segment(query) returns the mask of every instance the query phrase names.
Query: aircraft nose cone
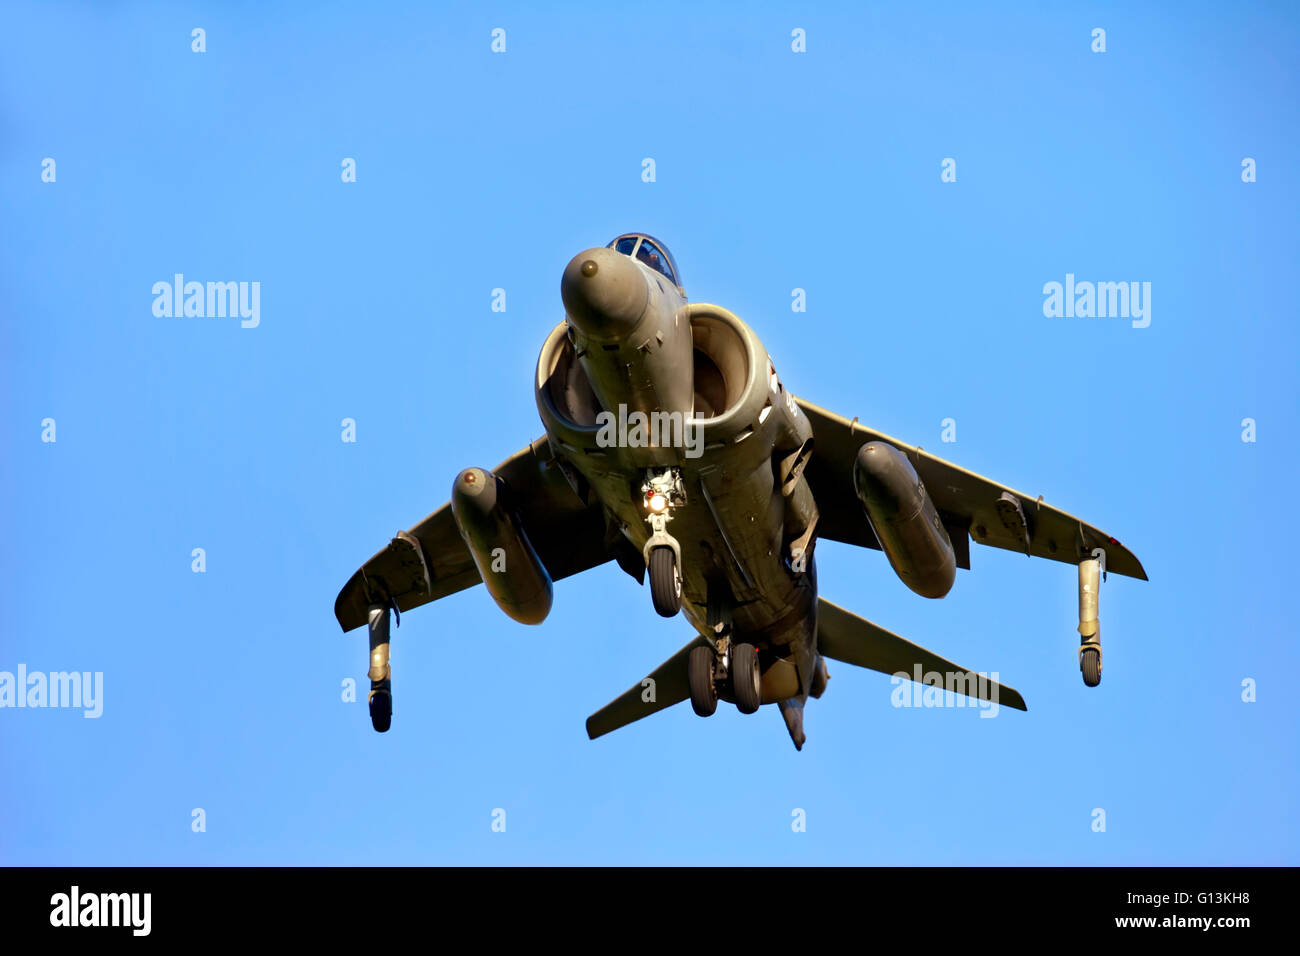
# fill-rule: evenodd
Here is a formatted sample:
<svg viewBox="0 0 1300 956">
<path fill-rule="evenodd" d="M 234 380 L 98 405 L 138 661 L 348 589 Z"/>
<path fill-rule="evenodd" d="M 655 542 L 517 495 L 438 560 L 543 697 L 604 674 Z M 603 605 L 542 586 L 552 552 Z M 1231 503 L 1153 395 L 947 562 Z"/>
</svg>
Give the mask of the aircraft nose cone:
<svg viewBox="0 0 1300 956">
<path fill-rule="evenodd" d="M 589 337 L 609 341 L 620 339 L 633 329 L 645 311 L 649 296 L 649 288 L 642 271 L 632 259 L 610 249 L 594 248 L 578 254 L 566 265 L 561 282 L 561 294 L 566 313 L 573 325 Z"/>
</svg>

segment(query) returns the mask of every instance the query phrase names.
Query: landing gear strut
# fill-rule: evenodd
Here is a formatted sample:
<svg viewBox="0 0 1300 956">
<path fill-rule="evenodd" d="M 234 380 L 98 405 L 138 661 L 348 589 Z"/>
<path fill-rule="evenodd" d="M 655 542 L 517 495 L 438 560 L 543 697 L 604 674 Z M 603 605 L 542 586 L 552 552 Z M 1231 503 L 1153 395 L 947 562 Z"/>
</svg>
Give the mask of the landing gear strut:
<svg viewBox="0 0 1300 956">
<path fill-rule="evenodd" d="M 1095 557 L 1079 561 L 1079 623 L 1078 630 L 1081 636 L 1081 643 L 1079 651 L 1079 664 L 1085 686 L 1097 687 L 1101 681 L 1102 656 L 1098 615 L 1100 584 L 1103 562 Z"/>
<path fill-rule="evenodd" d="M 370 678 L 369 709 L 374 730 L 381 733 L 388 731 L 391 725 L 392 710 L 391 667 L 389 656 L 389 628 L 390 608 L 385 605 L 372 605 L 369 609 Z"/>
</svg>

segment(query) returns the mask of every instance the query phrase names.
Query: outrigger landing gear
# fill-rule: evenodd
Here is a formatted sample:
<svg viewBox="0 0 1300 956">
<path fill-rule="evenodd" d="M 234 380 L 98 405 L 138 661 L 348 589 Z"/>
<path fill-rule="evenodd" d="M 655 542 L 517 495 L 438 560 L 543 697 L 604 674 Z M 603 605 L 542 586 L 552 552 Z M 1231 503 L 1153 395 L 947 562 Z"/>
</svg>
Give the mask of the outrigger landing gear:
<svg viewBox="0 0 1300 956">
<path fill-rule="evenodd" d="M 1099 591 L 1103 562 L 1094 557 L 1079 561 L 1079 623 L 1078 630 L 1081 636 L 1081 643 L 1079 651 L 1079 664 L 1085 686 L 1097 687 L 1101 681 L 1102 659 L 1098 614 L 1099 602 Z"/>
<path fill-rule="evenodd" d="M 390 608 L 385 605 L 372 605 L 369 609 L 370 678 L 369 709 L 374 730 L 381 733 L 390 730 L 392 713 L 391 674 L 389 632 Z"/>
</svg>

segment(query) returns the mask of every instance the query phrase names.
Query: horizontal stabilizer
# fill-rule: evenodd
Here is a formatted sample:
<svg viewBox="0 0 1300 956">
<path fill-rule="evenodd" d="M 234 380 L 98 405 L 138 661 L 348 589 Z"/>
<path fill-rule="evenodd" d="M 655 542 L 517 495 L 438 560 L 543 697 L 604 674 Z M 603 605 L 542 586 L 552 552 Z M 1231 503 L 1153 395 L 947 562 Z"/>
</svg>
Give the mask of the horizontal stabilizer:
<svg viewBox="0 0 1300 956">
<path fill-rule="evenodd" d="M 830 658 L 890 675 L 903 673 L 913 680 L 919 666 L 920 674 L 935 673 L 940 674 L 947 689 L 985 700 L 995 699 L 999 704 L 1023 711 L 1027 709 L 1022 696 L 1016 690 L 976 674 L 848 611 L 822 597 L 818 611 L 818 642 L 820 653 Z"/>
<path fill-rule="evenodd" d="M 695 647 L 708 644 L 704 637 L 697 637 L 662 664 L 646 678 L 587 719 L 586 728 L 590 738 L 594 739 L 689 698 L 687 670 L 687 657 Z"/>
</svg>

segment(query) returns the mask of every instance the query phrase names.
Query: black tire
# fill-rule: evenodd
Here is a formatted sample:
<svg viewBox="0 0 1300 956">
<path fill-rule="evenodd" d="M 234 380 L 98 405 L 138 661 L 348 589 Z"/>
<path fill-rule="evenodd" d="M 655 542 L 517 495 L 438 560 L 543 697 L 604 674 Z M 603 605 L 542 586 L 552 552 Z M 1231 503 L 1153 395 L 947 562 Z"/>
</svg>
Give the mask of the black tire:
<svg viewBox="0 0 1300 956">
<path fill-rule="evenodd" d="M 373 729 L 381 734 L 390 730 L 392 713 L 392 701 L 391 694 L 384 690 L 375 690 L 370 697 L 369 706 Z"/>
<path fill-rule="evenodd" d="M 697 715 L 704 717 L 711 716 L 717 709 L 717 694 L 714 679 L 714 671 L 715 653 L 711 647 L 700 646 L 693 649 L 688 657 L 688 683 L 692 707 Z"/>
<path fill-rule="evenodd" d="M 743 714 L 751 714 L 757 712 L 761 703 L 760 677 L 758 655 L 753 645 L 747 644 L 734 645 L 731 654 L 731 670 L 733 694 L 738 710 Z"/>
<path fill-rule="evenodd" d="M 1094 648 L 1085 648 L 1081 653 L 1080 665 L 1085 685 L 1089 687 L 1095 687 L 1099 685 L 1101 678 L 1101 656 L 1100 651 Z"/>
<path fill-rule="evenodd" d="M 673 548 L 659 545 L 650 552 L 649 573 L 653 604 L 656 612 L 665 617 L 674 617 L 681 609 L 681 578 Z"/>
</svg>

